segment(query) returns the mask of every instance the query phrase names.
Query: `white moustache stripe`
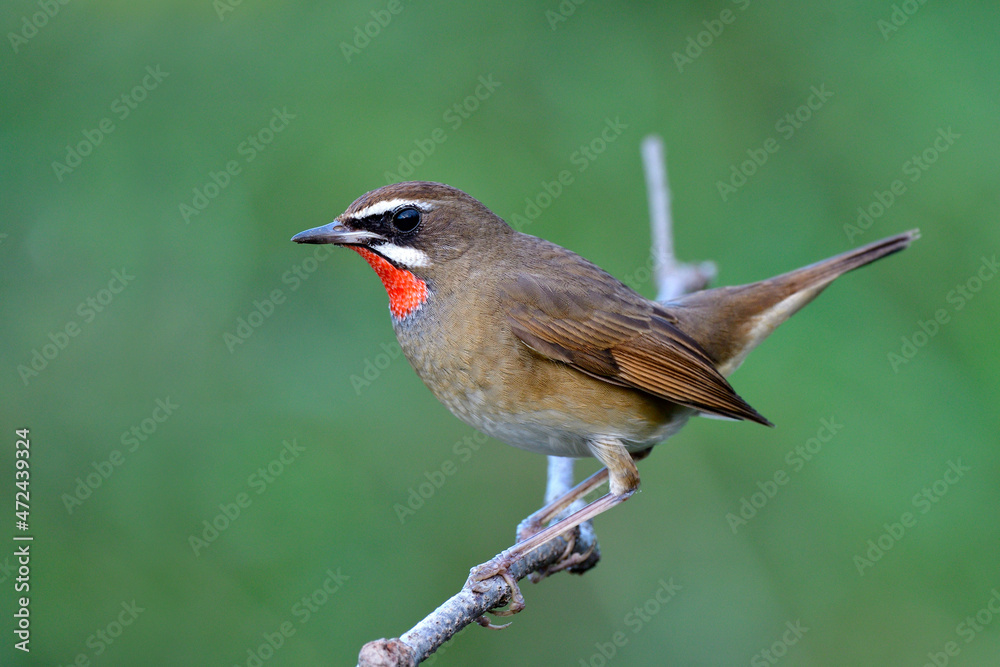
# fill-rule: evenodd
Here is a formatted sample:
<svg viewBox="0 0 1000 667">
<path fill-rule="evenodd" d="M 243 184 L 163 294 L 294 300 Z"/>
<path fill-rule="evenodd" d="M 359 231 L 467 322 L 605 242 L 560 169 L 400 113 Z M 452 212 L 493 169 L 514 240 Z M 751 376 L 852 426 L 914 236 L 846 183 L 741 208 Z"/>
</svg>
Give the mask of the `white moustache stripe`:
<svg viewBox="0 0 1000 667">
<path fill-rule="evenodd" d="M 396 199 L 385 200 L 379 201 L 355 212 L 341 216 L 342 219 L 358 220 L 371 216 L 381 215 L 389 211 L 405 206 L 411 206 L 426 212 L 434 208 L 428 202 L 417 200 L 409 200 L 396 198 Z"/>
<path fill-rule="evenodd" d="M 373 246 L 378 253 L 383 255 L 397 264 L 409 268 L 423 267 L 430 266 L 431 262 L 427 254 L 416 248 L 400 246 L 389 242 Z"/>
</svg>

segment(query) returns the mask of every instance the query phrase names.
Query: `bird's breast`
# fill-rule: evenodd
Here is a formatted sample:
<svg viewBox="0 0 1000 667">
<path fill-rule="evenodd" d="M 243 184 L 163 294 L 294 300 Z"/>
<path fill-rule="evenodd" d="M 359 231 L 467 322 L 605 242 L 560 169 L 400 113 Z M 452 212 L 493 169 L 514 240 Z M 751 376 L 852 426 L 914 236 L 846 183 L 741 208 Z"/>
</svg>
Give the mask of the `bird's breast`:
<svg viewBox="0 0 1000 667">
<path fill-rule="evenodd" d="M 480 431 L 516 447 L 550 455 L 581 457 L 591 455 L 586 443 L 598 437 L 616 437 L 632 451 L 641 451 L 667 438 L 681 428 L 694 411 L 634 389 L 613 385 L 534 353 L 514 336 L 501 313 L 490 307 L 459 315 L 436 308 L 433 289 L 425 306 L 406 319 L 394 319 L 394 326 L 401 348 L 417 373 L 440 401 L 459 419 Z"/>
</svg>

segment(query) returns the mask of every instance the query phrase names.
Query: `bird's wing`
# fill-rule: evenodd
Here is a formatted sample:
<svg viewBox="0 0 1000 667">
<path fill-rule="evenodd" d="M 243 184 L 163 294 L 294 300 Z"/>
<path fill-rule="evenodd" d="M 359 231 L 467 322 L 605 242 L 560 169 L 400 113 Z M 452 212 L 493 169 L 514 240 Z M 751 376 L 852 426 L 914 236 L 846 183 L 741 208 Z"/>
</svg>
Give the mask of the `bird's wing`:
<svg viewBox="0 0 1000 667">
<path fill-rule="evenodd" d="M 565 363 L 578 370 L 607 383 L 635 388 L 667 400 L 720 416 L 771 424 L 740 397 L 715 367 L 701 346 L 677 327 L 675 319 L 665 308 L 640 296 L 592 264 L 574 255 L 573 261 L 564 262 L 558 279 L 547 278 L 528 272 L 521 272 L 507 280 L 500 286 L 508 323 L 516 337 L 537 354 Z"/>
</svg>

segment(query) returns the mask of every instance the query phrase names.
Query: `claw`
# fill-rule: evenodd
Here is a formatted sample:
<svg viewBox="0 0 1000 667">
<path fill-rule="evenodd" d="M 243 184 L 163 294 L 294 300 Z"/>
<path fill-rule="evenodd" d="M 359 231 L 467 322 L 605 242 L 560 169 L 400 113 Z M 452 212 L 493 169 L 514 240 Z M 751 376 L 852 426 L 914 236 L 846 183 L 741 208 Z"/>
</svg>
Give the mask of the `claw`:
<svg viewBox="0 0 1000 667">
<path fill-rule="evenodd" d="M 573 553 L 578 537 L 578 528 L 566 537 L 568 543 L 566 548 L 560 558 L 552 565 L 548 567 L 543 571 L 535 572 L 528 576 L 532 583 L 538 583 L 545 578 L 561 571 L 571 568 L 584 562 L 592 555 L 598 545 L 594 542 L 586 552 L 580 553 Z"/>
<path fill-rule="evenodd" d="M 476 623 L 485 628 L 496 630 L 501 630 L 505 629 L 511 625 L 511 622 L 499 625 L 492 623 L 489 619 L 484 616 L 481 616 L 476 619 Z"/>
<path fill-rule="evenodd" d="M 553 565 L 548 567 L 544 570 L 531 573 L 528 577 L 531 582 L 535 584 L 539 583 L 545 578 L 565 568 L 560 566 L 563 562 L 571 557 L 574 548 L 575 548 L 578 531 L 579 530 L 575 529 L 564 536 L 567 542 L 567 546 L 560 558 Z M 565 566 L 570 567 L 571 565 Z"/>
<path fill-rule="evenodd" d="M 489 588 L 487 581 L 497 576 L 501 577 L 510 589 L 510 598 L 506 609 L 495 609 L 490 612 L 497 616 L 512 616 L 525 608 L 525 601 L 516 581 L 509 571 L 512 561 L 509 553 L 505 551 L 498 557 L 482 565 L 472 569 L 466 585 L 476 593 L 485 593 Z M 506 626 L 495 626 L 489 622 L 487 627 L 499 629 Z"/>
<path fill-rule="evenodd" d="M 596 544 L 594 542 L 586 552 L 580 553 L 572 553 L 564 557 L 544 571 L 544 576 L 549 576 L 563 570 L 569 569 L 588 560 L 596 549 Z"/>
<path fill-rule="evenodd" d="M 504 580 L 510 588 L 511 594 L 507 609 L 495 609 L 490 611 L 495 615 L 504 617 L 512 616 L 525 608 L 525 601 L 515 580 L 505 567 L 497 573 L 504 579 Z"/>
<path fill-rule="evenodd" d="M 567 546 L 563 553 L 555 565 L 557 565 L 570 558 L 575 547 L 579 530 L 579 526 L 570 533 L 566 539 L 567 541 Z"/>
</svg>

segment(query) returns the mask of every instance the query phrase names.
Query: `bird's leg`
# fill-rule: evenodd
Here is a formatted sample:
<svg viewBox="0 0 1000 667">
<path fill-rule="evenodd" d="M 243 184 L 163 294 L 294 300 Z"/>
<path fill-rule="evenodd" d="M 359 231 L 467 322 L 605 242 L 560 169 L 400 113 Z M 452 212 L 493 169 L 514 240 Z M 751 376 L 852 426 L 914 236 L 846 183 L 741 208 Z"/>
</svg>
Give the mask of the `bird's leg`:
<svg viewBox="0 0 1000 667">
<path fill-rule="evenodd" d="M 587 478 L 574 487 L 545 506 L 533 513 L 520 523 L 517 530 L 518 542 L 524 541 L 529 537 L 539 532 L 562 511 L 578 499 L 583 498 L 606 481 L 608 477 L 608 468 L 603 468 Z"/>
<path fill-rule="evenodd" d="M 606 467 L 536 514 L 546 510 L 552 517 L 575 500 L 599 485 L 606 477 L 610 476 L 610 492 L 561 520 L 521 541 L 495 558 L 472 569 L 466 585 L 477 591 L 477 584 L 495 576 L 501 576 L 511 589 L 511 599 L 507 610 L 493 611 L 495 615 L 510 616 L 524 608 L 524 599 L 509 570 L 512 565 L 534 549 L 557 537 L 575 529 L 580 525 L 628 499 L 639 488 L 639 476 L 632 457 L 621 442 L 611 437 L 592 441 L 589 445 L 591 451 Z"/>
<path fill-rule="evenodd" d="M 609 478 L 609 468 L 603 468 L 532 514 L 520 523 L 517 530 L 517 541 L 521 542 L 540 531 L 560 513 L 577 500 L 583 498 Z M 633 462 L 646 458 L 653 449 L 650 448 L 637 453 L 627 454 Z M 617 469 L 627 470 L 629 463 L 620 463 L 615 459 L 611 464 Z M 638 471 L 635 470 L 636 486 L 638 483 Z M 604 462 L 602 458 L 595 453 L 596 457 Z M 615 456 L 621 456 L 619 451 Z"/>
<path fill-rule="evenodd" d="M 630 495 L 638 490 L 640 481 L 638 471 L 634 463 L 635 459 L 617 438 L 601 438 L 590 441 L 589 448 L 592 454 L 607 468 L 610 478 L 610 493 L 615 496 Z M 637 458 L 643 458 L 648 454 L 649 450 L 645 450 Z"/>
<path fill-rule="evenodd" d="M 546 528 L 544 527 L 585 506 L 583 498 L 607 479 L 607 470 L 603 468 L 596 477 L 587 479 L 577 487 L 573 489 L 573 460 L 550 456 L 549 460 L 548 483 L 546 489 L 546 504 L 520 523 L 517 528 L 517 543 Z M 584 539 L 583 529 L 590 524 L 582 524 L 568 534 L 566 548 L 555 564 L 529 574 L 528 578 L 533 583 L 538 583 L 545 578 L 560 571 L 589 563 L 579 573 L 594 566 L 600 559 L 596 537 L 591 526 L 587 536 L 591 545 L 584 551 L 576 552 L 578 539 Z"/>
</svg>

